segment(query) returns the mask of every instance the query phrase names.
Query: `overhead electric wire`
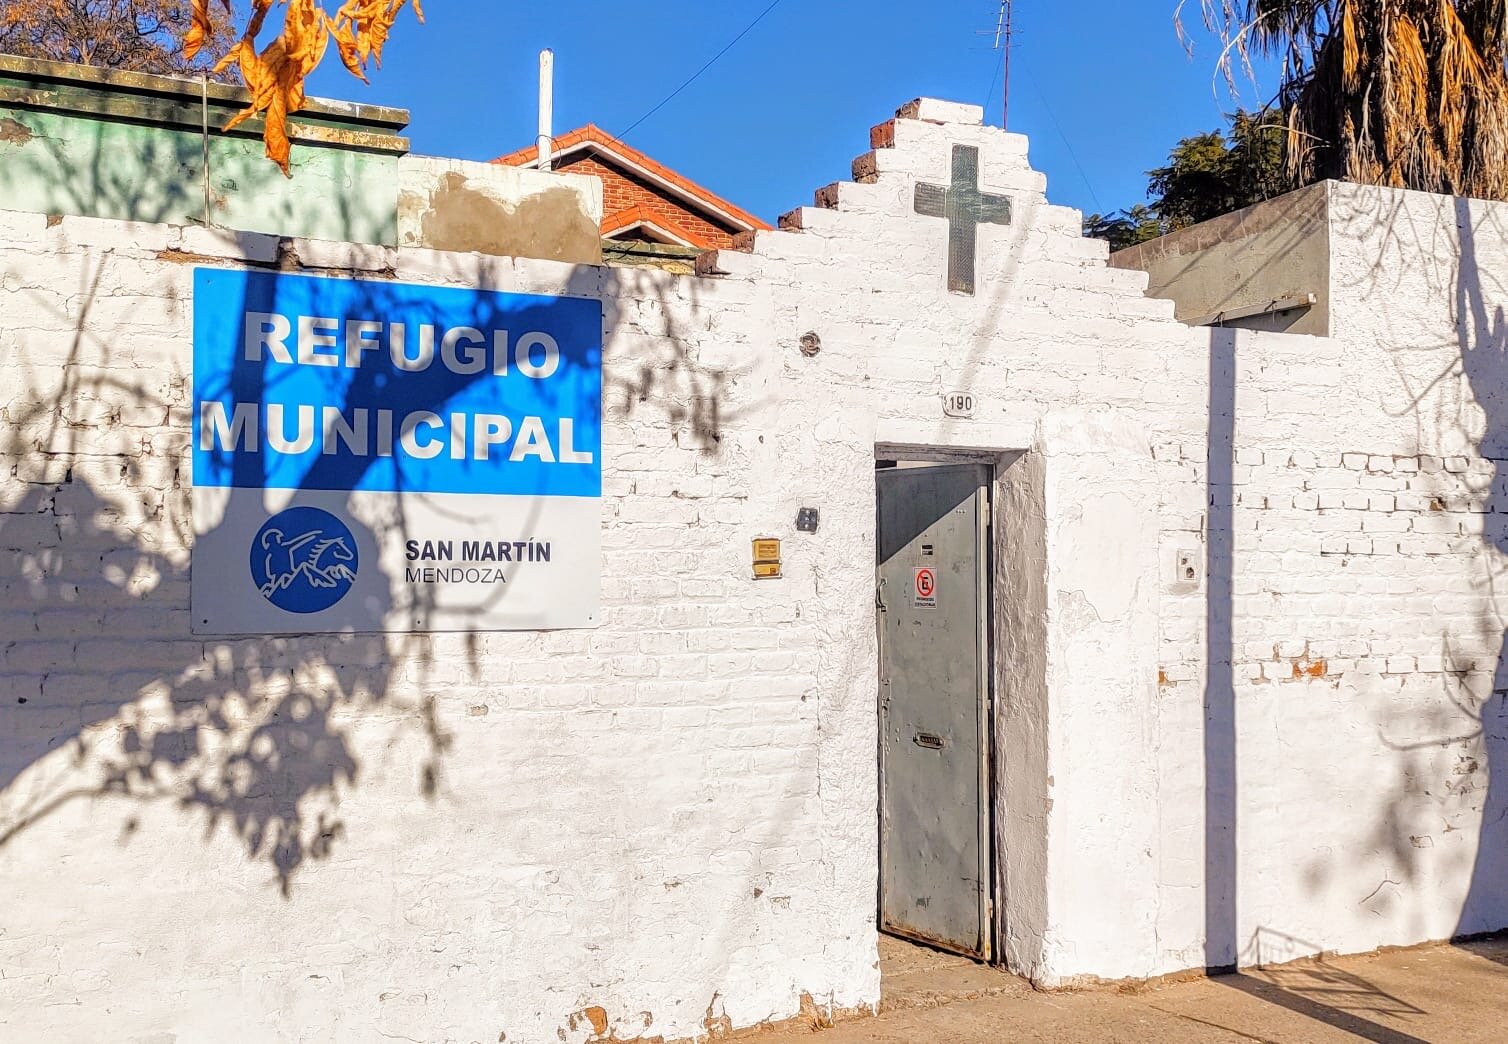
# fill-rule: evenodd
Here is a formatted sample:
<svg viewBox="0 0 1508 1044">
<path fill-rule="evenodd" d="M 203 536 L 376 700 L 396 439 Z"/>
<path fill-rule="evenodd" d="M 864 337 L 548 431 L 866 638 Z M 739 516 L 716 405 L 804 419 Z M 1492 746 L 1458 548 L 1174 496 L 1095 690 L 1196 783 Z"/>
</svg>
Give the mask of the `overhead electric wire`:
<svg viewBox="0 0 1508 1044">
<path fill-rule="evenodd" d="M 986 94 L 984 105 L 986 122 L 990 108 L 996 97 L 996 90 L 1004 70 L 1006 55 L 1002 53 L 999 61 L 994 63 L 994 69 L 991 82 Z"/>
<path fill-rule="evenodd" d="M 724 47 L 683 83 L 626 129 L 613 137 L 619 141 L 654 115 L 704 74 L 746 36 L 756 28 L 784 0 L 773 0 L 761 13 Z"/>
<path fill-rule="evenodd" d="M 1067 152 L 1095 204 L 1097 211 L 1103 213 L 1103 206 L 1086 171 L 1056 115 L 1047 97 L 1041 89 L 1029 66 L 1021 62 L 1022 70 L 1042 105 L 1044 111 L 1053 125 Z"/>
</svg>

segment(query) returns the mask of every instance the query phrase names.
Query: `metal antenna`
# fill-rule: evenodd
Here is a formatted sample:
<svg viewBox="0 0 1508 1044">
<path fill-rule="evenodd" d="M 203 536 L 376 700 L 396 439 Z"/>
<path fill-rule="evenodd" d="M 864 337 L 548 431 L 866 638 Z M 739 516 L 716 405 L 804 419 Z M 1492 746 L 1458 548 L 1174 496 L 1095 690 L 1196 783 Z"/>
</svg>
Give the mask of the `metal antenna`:
<svg viewBox="0 0 1508 1044">
<path fill-rule="evenodd" d="M 1002 104 L 1002 128 L 1008 128 L 1008 114 L 1010 87 L 1010 67 L 1011 47 L 1014 34 L 1013 22 L 1014 8 L 1014 0 L 1002 0 L 996 27 L 994 49 L 999 50 L 1003 49 L 1002 63 L 1003 67 L 1002 79 L 1003 83 Z"/>
</svg>

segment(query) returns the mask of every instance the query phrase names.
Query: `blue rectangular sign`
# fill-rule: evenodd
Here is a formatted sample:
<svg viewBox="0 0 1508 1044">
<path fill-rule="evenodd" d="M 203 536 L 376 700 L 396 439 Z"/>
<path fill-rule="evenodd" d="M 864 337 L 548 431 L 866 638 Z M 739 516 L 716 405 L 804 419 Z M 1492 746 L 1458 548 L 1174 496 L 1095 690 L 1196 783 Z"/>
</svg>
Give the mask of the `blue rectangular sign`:
<svg viewBox="0 0 1508 1044">
<path fill-rule="evenodd" d="M 598 498 L 602 487 L 602 309 L 598 301 L 270 273 L 200 268 L 196 273 L 194 301 L 194 485 L 211 488 L 439 493 Z"/>
</svg>

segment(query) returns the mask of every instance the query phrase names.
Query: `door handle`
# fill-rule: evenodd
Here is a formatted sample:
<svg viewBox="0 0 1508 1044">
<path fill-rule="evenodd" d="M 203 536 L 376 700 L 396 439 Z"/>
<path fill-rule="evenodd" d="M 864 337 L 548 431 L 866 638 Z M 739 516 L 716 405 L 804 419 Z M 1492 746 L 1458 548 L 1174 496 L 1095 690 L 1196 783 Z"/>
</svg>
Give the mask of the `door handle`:
<svg viewBox="0 0 1508 1044">
<path fill-rule="evenodd" d="M 888 612 L 887 607 L 883 599 L 883 591 L 886 585 L 886 580 L 882 577 L 877 584 L 875 592 L 875 601 L 877 609 L 881 612 Z"/>
</svg>

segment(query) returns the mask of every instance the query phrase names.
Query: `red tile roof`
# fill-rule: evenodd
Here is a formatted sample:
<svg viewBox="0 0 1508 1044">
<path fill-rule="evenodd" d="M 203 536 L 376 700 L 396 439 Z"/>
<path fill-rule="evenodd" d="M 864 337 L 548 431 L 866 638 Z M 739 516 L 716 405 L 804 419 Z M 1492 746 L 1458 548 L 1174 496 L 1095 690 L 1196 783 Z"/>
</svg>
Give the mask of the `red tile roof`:
<svg viewBox="0 0 1508 1044">
<path fill-rule="evenodd" d="M 771 226 L 764 221 L 619 140 L 596 126 L 591 124 L 553 139 L 552 161 L 579 152 L 586 152 L 614 166 L 630 168 L 630 172 L 648 176 L 649 180 L 659 182 L 685 201 L 693 211 L 701 211 L 732 225 L 747 229 L 769 230 Z M 529 146 L 497 158 L 493 162 L 518 167 L 537 166 L 538 146 Z M 615 220 L 618 215 L 608 215 L 608 220 Z M 654 223 L 664 224 L 663 216 Z M 607 224 L 604 220 L 604 235 Z"/>
<path fill-rule="evenodd" d="M 664 213 L 656 212 L 640 203 L 618 211 L 605 217 L 601 225 L 601 233 L 604 238 L 609 238 L 623 231 L 641 226 L 648 227 L 681 242 L 684 246 L 699 246 L 701 237 Z"/>
</svg>

